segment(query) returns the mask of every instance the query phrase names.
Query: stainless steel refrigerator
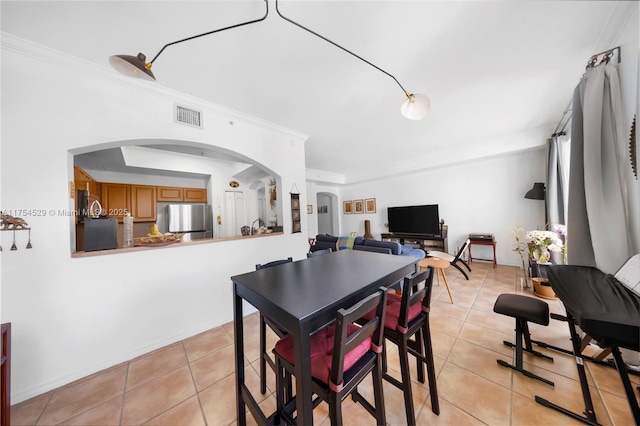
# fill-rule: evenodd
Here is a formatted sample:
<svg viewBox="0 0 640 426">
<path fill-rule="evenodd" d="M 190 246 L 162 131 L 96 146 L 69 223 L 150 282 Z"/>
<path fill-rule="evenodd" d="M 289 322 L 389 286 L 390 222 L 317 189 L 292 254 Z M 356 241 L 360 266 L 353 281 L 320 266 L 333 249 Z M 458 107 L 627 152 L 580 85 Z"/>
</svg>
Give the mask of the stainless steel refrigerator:
<svg viewBox="0 0 640 426">
<path fill-rule="evenodd" d="M 188 241 L 206 238 L 213 238 L 213 219 L 210 205 L 202 204 L 170 204 L 166 206 L 167 211 L 168 231 L 172 233 L 185 233 L 181 241 Z"/>
</svg>

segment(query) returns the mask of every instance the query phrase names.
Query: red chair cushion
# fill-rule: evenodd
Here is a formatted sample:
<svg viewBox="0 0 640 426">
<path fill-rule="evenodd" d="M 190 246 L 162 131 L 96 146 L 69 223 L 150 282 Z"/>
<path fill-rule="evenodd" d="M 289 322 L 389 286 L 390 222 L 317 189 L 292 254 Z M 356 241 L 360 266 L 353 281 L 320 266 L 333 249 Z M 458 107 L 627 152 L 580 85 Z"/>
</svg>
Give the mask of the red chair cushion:
<svg viewBox="0 0 640 426">
<path fill-rule="evenodd" d="M 403 297 L 392 292 L 387 293 L 387 300 L 384 327 L 387 329 L 396 330 L 398 323 L 402 298 Z M 422 310 L 422 303 L 416 303 L 409 307 L 408 322 L 410 322 L 420 314 Z M 367 320 L 371 320 L 375 315 L 375 310 L 373 310 L 362 317 Z"/>
<path fill-rule="evenodd" d="M 311 336 L 310 347 L 312 374 L 313 377 L 320 380 L 325 383 L 329 384 L 329 380 L 332 363 L 332 358 L 334 343 L 335 325 L 332 324 Z M 286 360 L 290 363 L 295 365 L 294 346 L 293 335 L 287 335 L 278 341 L 275 346 L 275 351 Z M 350 368 L 363 356 L 367 353 L 371 347 L 371 337 L 369 337 L 345 356 L 344 363 L 344 372 Z M 348 334 L 350 335 L 360 327 L 352 323 L 348 327 Z"/>
</svg>

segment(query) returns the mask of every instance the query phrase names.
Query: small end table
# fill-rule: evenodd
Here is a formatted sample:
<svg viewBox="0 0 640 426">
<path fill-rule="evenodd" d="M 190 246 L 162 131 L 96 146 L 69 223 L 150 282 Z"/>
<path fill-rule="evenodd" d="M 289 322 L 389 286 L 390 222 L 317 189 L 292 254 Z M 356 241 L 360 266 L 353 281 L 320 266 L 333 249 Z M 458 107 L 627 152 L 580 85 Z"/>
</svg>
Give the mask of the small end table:
<svg viewBox="0 0 640 426">
<path fill-rule="evenodd" d="M 453 305 L 453 301 L 447 278 L 445 274 L 444 270 L 450 266 L 450 262 L 446 260 L 440 258 L 434 257 L 428 257 L 423 259 L 418 262 L 418 266 L 420 269 L 424 269 L 430 266 L 434 267 L 437 280 L 439 286 L 440 280 L 440 275 L 443 277 L 450 299 L 450 300 Z M 438 276 L 438 272 L 441 274 Z"/>
<path fill-rule="evenodd" d="M 471 240 L 468 246 L 468 250 L 469 264 L 475 259 L 472 258 L 471 249 L 473 245 L 492 246 L 493 250 L 493 259 L 477 258 L 474 260 L 489 261 L 493 263 L 493 268 L 496 268 L 497 263 L 496 258 L 496 247 L 497 241 L 477 241 Z"/>
</svg>

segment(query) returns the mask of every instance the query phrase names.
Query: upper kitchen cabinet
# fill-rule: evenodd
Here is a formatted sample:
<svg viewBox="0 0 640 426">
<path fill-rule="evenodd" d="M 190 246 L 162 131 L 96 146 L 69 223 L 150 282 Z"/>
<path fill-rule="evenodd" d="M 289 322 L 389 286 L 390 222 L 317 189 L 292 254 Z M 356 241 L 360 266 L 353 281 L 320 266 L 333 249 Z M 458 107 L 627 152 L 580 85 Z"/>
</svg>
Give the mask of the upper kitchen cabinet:
<svg viewBox="0 0 640 426">
<path fill-rule="evenodd" d="M 156 186 L 122 184 L 116 183 L 102 183 L 102 204 L 106 214 L 110 217 L 116 217 L 120 224 L 128 211 L 133 217 L 134 222 L 153 222 L 157 220 L 156 191 Z"/>
<path fill-rule="evenodd" d="M 131 205 L 131 185 L 127 184 L 109 183 L 102 183 L 102 206 L 108 217 L 117 217 L 118 222 L 122 222 L 126 212 L 132 212 Z"/>
<path fill-rule="evenodd" d="M 100 199 L 101 197 L 101 184 L 94 179 L 93 177 L 80 167 L 74 164 L 74 182 L 76 190 L 88 190 L 93 197 Z"/>
<path fill-rule="evenodd" d="M 156 221 L 157 217 L 156 198 L 156 186 L 131 185 L 131 195 L 132 215 L 134 219 L 134 222 L 149 222 Z"/>
<path fill-rule="evenodd" d="M 158 186 L 157 189 L 157 202 L 198 202 L 207 203 L 207 190 L 203 188 L 193 188 L 171 187 Z"/>
<path fill-rule="evenodd" d="M 207 190 L 200 188 L 184 188 L 184 201 L 189 202 L 207 202 Z"/>
<path fill-rule="evenodd" d="M 173 187 L 157 186 L 157 201 L 162 202 L 183 201 L 183 188 L 177 187 Z"/>
</svg>

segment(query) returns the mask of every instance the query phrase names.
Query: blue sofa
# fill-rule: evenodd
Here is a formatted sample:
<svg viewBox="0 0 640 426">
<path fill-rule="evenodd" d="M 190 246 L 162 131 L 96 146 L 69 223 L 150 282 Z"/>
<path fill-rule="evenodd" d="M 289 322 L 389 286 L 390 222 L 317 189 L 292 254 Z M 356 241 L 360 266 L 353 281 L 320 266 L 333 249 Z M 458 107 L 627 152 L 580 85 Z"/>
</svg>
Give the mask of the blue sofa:
<svg viewBox="0 0 640 426">
<path fill-rule="evenodd" d="M 396 242 L 390 242 L 368 239 L 359 236 L 354 239 L 352 250 L 356 250 L 365 251 L 404 256 L 410 256 L 419 259 L 425 258 L 425 251 L 406 245 L 402 245 Z M 312 252 L 323 249 L 329 248 L 333 250 L 337 250 L 338 237 L 325 234 L 317 234 L 315 243 L 310 250 Z"/>
</svg>

